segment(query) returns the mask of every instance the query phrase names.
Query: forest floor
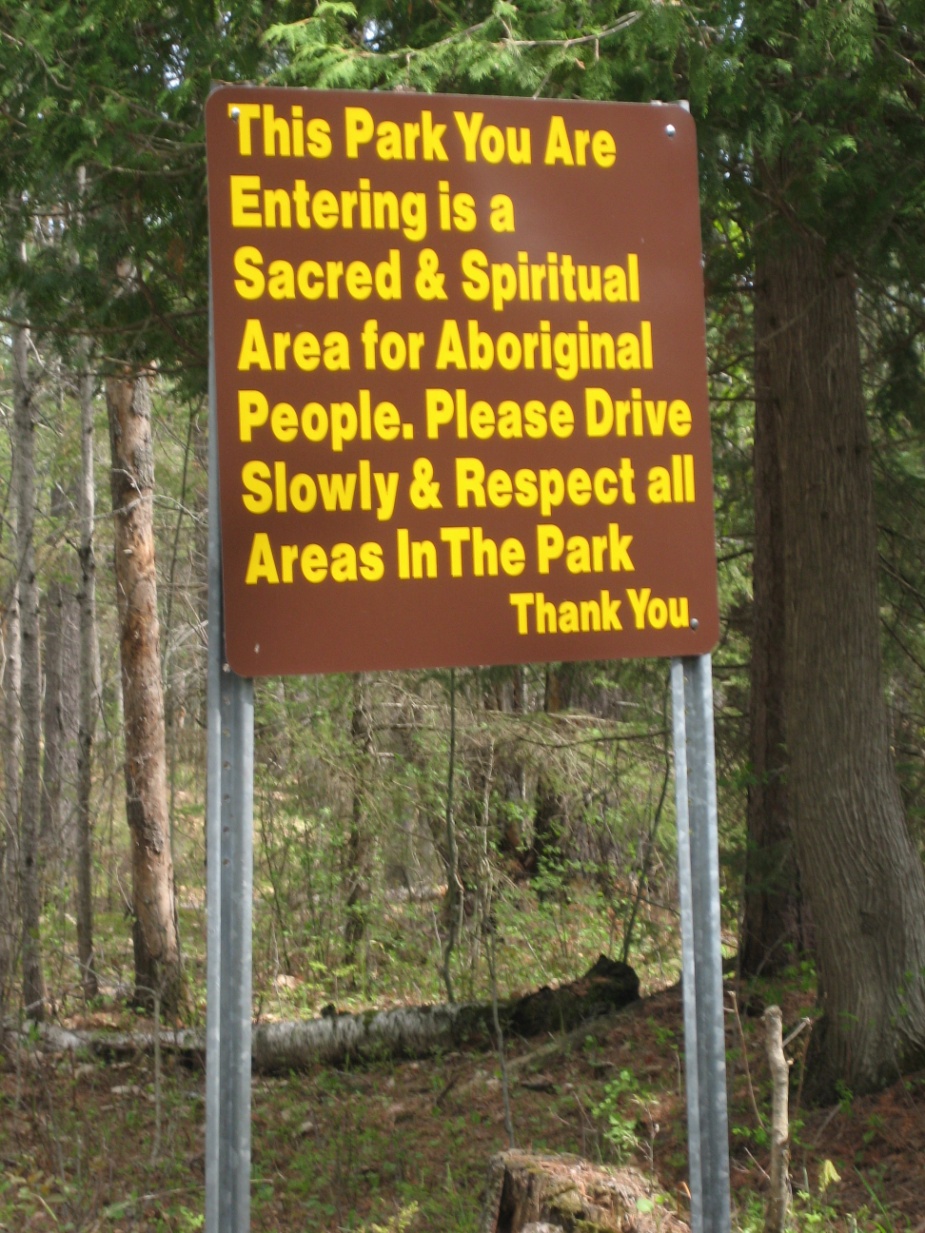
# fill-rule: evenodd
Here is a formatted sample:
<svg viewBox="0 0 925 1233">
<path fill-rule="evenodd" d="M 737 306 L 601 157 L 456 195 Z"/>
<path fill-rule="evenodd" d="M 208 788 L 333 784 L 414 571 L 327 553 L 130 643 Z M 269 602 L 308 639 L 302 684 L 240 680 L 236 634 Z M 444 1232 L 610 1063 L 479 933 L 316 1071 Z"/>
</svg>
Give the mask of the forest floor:
<svg viewBox="0 0 925 1233">
<path fill-rule="evenodd" d="M 307 1233 L 361 1229 L 373 1233 L 476 1233 L 490 1156 L 508 1146 L 499 1064 L 495 1053 L 464 1051 L 417 1061 L 388 1061 L 351 1069 L 252 1080 L 252 1227 L 255 1233 Z M 202 1071 L 144 1054 L 116 1063 L 50 1055 L 22 1047 L 0 1055 L 0 1229 L 7 1233 L 53 1230 L 77 1233 L 186 1233 L 202 1227 L 204 1196 L 204 1084 Z M 559 1040 L 507 1041 L 506 1054 L 514 1136 L 519 1147 L 580 1154 L 592 1160 L 634 1164 L 656 1178 L 671 1206 L 687 1214 L 682 1012 L 679 991 L 673 987 L 652 993 L 625 1011 Z M 925 1232 L 925 1074 L 910 1077 L 877 1096 L 860 1098 L 845 1091 L 837 1106 L 812 1110 L 801 1107 L 799 1092 L 807 1029 L 788 1046 L 793 1060 L 791 1114 L 794 1229 Z M 786 1034 L 808 1013 L 810 996 L 795 977 L 792 983 L 762 988 L 750 1011 L 726 984 L 734 1229 L 762 1229 L 767 1173 L 768 1082 L 760 1004 L 781 1004 Z M 66 1019 L 71 1026 L 142 1024 L 116 1005 Z"/>
</svg>

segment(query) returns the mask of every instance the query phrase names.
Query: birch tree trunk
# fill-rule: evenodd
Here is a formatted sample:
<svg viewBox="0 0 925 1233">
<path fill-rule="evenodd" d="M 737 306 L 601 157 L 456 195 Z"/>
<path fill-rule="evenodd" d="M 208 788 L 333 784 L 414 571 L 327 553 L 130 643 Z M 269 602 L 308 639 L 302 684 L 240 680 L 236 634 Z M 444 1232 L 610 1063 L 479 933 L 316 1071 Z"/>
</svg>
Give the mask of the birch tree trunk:
<svg viewBox="0 0 925 1233">
<path fill-rule="evenodd" d="M 772 1106 L 770 1132 L 770 1169 L 769 1192 L 764 1233 L 784 1233 L 789 1205 L 789 1069 L 782 1042 L 782 1013 L 778 1006 L 770 1006 L 765 1010 L 766 1050 L 772 1086 Z"/>
<path fill-rule="evenodd" d="M 160 666 L 153 510 L 154 464 L 151 425 L 151 393 L 145 373 L 128 371 L 108 378 L 105 385 L 111 448 L 111 485 L 114 516 L 115 570 L 120 622 L 120 650 L 125 739 L 126 808 L 132 847 L 135 978 L 135 1000 L 150 1007 L 158 996 L 163 1013 L 176 1014 L 184 999 L 167 802 L 166 749 L 163 692 Z"/>
<path fill-rule="evenodd" d="M 39 601 L 34 548 L 35 507 L 35 406 L 28 368 L 28 331 L 22 326 L 13 327 L 12 365 L 14 409 L 14 499 L 17 509 L 16 563 L 19 583 L 21 642 L 22 777 L 19 804 L 20 903 L 22 930 L 22 997 L 27 1016 L 38 1021 L 44 1018 L 46 994 L 42 963 L 40 920 L 41 907 L 39 837 L 41 802 L 41 743 L 42 729 Z"/>
</svg>

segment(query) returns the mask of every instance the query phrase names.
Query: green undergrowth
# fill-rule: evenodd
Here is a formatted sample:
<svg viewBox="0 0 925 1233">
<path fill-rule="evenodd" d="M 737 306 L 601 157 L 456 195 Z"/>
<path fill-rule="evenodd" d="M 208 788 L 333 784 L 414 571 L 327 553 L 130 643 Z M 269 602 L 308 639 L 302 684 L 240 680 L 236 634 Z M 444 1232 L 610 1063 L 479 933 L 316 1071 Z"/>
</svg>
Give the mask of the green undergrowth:
<svg viewBox="0 0 925 1233">
<path fill-rule="evenodd" d="M 283 961 L 272 911 L 257 889 L 254 912 L 253 975 L 255 1016 L 260 1020 L 314 1017 L 331 1004 L 343 1011 L 438 1003 L 447 1000 L 443 968 L 441 901 L 382 903 L 361 964 L 322 963 L 306 937 L 289 936 Z M 535 884 L 507 881 L 500 885 L 492 902 L 492 934 L 499 996 L 514 996 L 542 984 L 570 981 L 584 973 L 602 953 L 620 958 L 632 903 L 625 897 L 616 900 L 591 882 L 556 879 Z M 95 920 L 95 950 L 102 994 L 98 1002 L 87 1007 L 78 980 L 74 916 L 50 906 L 43 926 L 54 958 L 49 974 L 54 1014 L 59 1020 L 90 1011 L 115 1015 L 132 990 L 133 954 L 124 911 L 99 911 Z M 630 959 L 645 987 L 660 987 L 679 979 L 676 914 L 656 896 L 635 908 Z M 206 994 L 205 909 L 190 902 L 190 893 L 181 884 L 179 916 L 189 997 L 189 1024 L 204 1023 Z M 493 996 L 486 930 L 465 930 L 452 957 L 451 968 L 457 1001 L 488 1001 Z"/>
<path fill-rule="evenodd" d="M 275 1077 L 255 1076 L 252 1086 L 252 1233 L 477 1233 L 489 1159 L 508 1145 L 499 1062 L 492 1051 L 453 1051 L 422 1059 Z M 0 1229 L 5 1233 L 189 1233 L 204 1226 L 204 1081 L 202 1072 L 143 1052 L 124 1062 L 47 1056 L 34 1047 L 7 1050 L 0 1063 Z M 682 1008 L 678 991 L 669 989 L 558 1041 L 507 1041 L 506 1057 L 513 1128 L 518 1148 L 574 1153 L 601 1164 L 641 1168 L 658 1183 L 662 1209 L 687 1214 Z M 790 1047 L 795 1070 L 792 1098 L 792 1204 L 789 1233 L 906 1233 L 915 1226 L 892 1198 L 914 1178 L 916 1136 L 925 1134 L 920 1085 L 914 1078 L 877 1097 L 857 1098 L 846 1092 L 834 1110 L 805 1110 L 798 1099 L 802 1047 Z M 758 1233 L 762 1228 L 767 1191 L 769 1090 L 763 1059 L 763 1023 L 742 1013 L 728 1037 L 734 1233 Z M 790 982 L 765 988 L 786 1001 L 788 1021 L 796 1023 L 807 1007 L 799 971 Z M 909 1142 L 909 1159 L 896 1152 L 896 1127 Z"/>
<path fill-rule="evenodd" d="M 428 1058 L 270 1078 L 255 1075 L 252 1088 L 252 1233 L 476 1233 L 490 1158 L 509 1145 L 499 1061 L 493 1051 L 445 1051 Z M 43 1055 L 35 1042 L 0 1053 L 0 1233 L 187 1233 L 204 1227 L 204 1081 L 202 1071 L 143 1052 L 119 1062 Z M 658 1181 L 667 1209 L 688 1212 L 683 1015 L 678 991 L 675 920 L 652 893 L 636 912 L 632 958 L 647 997 L 628 1010 L 561 1039 L 505 1042 L 511 1113 L 517 1147 L 575 1154 L 601 1164 L 640 1167 Z M 908 1190 L 892 1128 L 902 1123 L 914 1159 L 922 1086 L 910 1079 L 892 1094 L 860 1101 L 846 1091 L 835 1111 L 808 1111 L 800 1102 L 800 1079 L 808 1028 L 790 1049 L 793 1066 L 791 1233 L 903 1233 L 912 1226 L 892 1197 L 899 1178 Z M 371 938 L 381 958 L 364 973 L 322 966 L 290 941 L 288 968 L 268 960 L 268 916 L 259 912 L 255 930 L 255 1009 L 264 1018 L 312 1017 L 332 1002 L 340 1011 L 445 1000 L 435 948 L 437 902 L 391 902 Z M 493 925 L 500 997 L 583 974 L 601 951 L 619 955 L 626 908 L 588 881 L 549 877 L 537 886 L 509 881 L 494 900 Z M 738 994 L 727 1024 L 734 1233 L 757 1233 L 763 1226 L 767 1182 L 769 1094 L 761 1020 L 748 1006 L 781 1003 L 790 1028 L 812 1011 L 813 972 L 799 967 L 784 978 Z M 126 1031 L 152 1024 L 129 1006 L 131 959 L 118 910 L 98 915 L 98 938 L 103 994 L 85 1006 L 74 979 L 72 923 L 52 904 L 59 952 L 53 972 L 55 1016 L 65 1025 Z M 194 1019 L 204 1021 L 203 907 L 180 887 L 181 913 Z M 461 999 L 491 997 L 484 936 L 479 950 L 470 937 L 454 957 L 454 983 Z"/>
</svg>

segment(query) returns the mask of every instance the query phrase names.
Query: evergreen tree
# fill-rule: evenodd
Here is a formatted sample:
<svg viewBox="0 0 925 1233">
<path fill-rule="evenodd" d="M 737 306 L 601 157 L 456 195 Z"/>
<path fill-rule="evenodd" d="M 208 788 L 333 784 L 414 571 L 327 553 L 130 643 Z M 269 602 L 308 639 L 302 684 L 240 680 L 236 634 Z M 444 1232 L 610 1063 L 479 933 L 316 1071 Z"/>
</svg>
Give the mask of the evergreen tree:
<svg viewBox="0 0 925 1233">
<path fill-rule="evenodd" d="M 925 876 L 905 822 L 890 746 L 881 672 L 876 527 L 857 300 L 857 282 L 888 270 L 921 268 L 922 202 L 919 177 L 909 172 L 923 157 L 919 88 L 923 51 L 908 34 L 925 16 L 924 5 L 781 5 L 746 6 L 742 63 L 769 106 L 752 110 L 756 355 L 756 451 L 774 452 L 776 464 L 765 474 L 779 518 L 755 567 L 766 572 L 757 593 L 782 625 L 780 693 L 787 801 L 802 883 L 813 914 L 823 1016 L 812 1045 L 815 1090 L 827 1096 L 839 1080 L 860 1091 L 878 1086 L 925 1057 Z"/>
<path fill-rule="evenodd" d="M 742 253 L 755 277 L 758 373 L 756 438 L 758 646 L 753 714 L 763 715 L 761 778 L 786 784 L 786 795 L 766 796 L 752 824 L 774 817 L 776 828 L 756 837 L 786 850 L 790 820 L 801 877 L 816 923 L 823 1020 L 814 1041 L 814 1077 L 820 1094 L 840 1080 L 861 1091 L 920 1063 L 925 1050 L 925 885 L 920 858 L 907 833 L 888 745 L 877 619 L 876 532 L 856 301 L 856 281 L 876 274 L 904 282 L 922 263 L 922 2 L 813 4 L 784 0 L 771 4 L 600 6 L 505 3 L 451 14 L 422 6 L 322 4 L 308 22 L 271 31 L 271 38 L 290 55 L 279 79 L 308 84 L 636 99 L 690 97 L 705 138 L 705 214 L 721 199 L 737 201 L 745 227 Z M 762 923 L 763 946 L 782 925 Z"/>
</svg>

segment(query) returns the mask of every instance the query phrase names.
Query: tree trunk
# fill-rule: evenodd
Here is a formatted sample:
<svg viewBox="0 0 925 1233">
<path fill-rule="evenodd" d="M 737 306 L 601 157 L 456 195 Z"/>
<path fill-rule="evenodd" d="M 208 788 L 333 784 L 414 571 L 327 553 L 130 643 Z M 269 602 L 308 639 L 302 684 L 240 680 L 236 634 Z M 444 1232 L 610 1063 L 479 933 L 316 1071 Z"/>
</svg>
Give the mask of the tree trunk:
<svg viewBox="0 0 925 1233">
<path fill-rule="evenodd" d="M 163 695 L 160 665 L 153 513 L 154 465 L 151 429 L 151 394 L 145 373 L 133 372 L 106 379 L 106 399 L 111 441 L 111 480 L 115 535 L 115 569 L 120 621 L 120 645 L 125 734 L 126 807 L 132 847 L 135 977 L 135 999 L 150 1006 L 158 995 L 163 1013 L 177 1013 L 184 999 L 167 803 L 166 754 Z"/>
<path fill-rule="evenodd" d="M 783 1048 L 782 1025 L 782 1012 L 778 1006 L 769 1006 L 764 1013 L 766 1033 L 766 1052 L 772 1087 L 770 1129 L 770 1160 L 768 1196 L 764 1233 L 784 1233 L 789 1207 L 790 1189 L 789 1166 L 789 1065 Z"/>
<path fill-rule="evenodd" d="M 35 511 L 35 466 L 34 447 L 36 422 L 33 392 L 28 372 L 28 332 L 18 325 L 13 331 L 12 360 L 15 434 L 14 501 L 17 507 L 17 529 L 16 562 L 19 584 L 21 639 L 22 778 L 19 805 L 20 902 L 22 929 L 23 1002 L 27 1016 L 39 1021 L 44 1018 L 46 994 L 42 963 L 40 923 L 41 909 L 39 827 L 41 804 L 41 730 L 42 726 L 39 600 L 36 574 L 34 541 Z"/>
<path fill-rule="evenodd" d="M 354 776 L 351 819 L 346 852 L 346 916 L 344 961 L 346 966 L 354 971 L 353 980 L 357 984 L 357 970 L 365 974 L 370 897 L 370 882 L 372 862 L 372 835 L 367 812 L 367 799 L 370 757 L 372 746 L 368 693 L 364 674 L 358 673 L 353 676 L 353 699 L 351 724 Z"/>
<path fill-rule="evenodd" d="M 78 622 L 76 601 L 72 590 L 58 575 L 48 582 L 45 601 L 44 646 L 44 708 L 43 723 L 44 741 L 42 775 L 41 844 L 47 876 L 53 872 L 56 878 L 64 875 L 74 850 L 74 817 L 66 787 L 75 783 L 76 774 L 77 706 L 77 678 L 73 669 L 78 657 Z M 55 483 L 51 495 L 51 514 L 62 522 L 69 512 L 69 504 L 61 487 Z"/>
<path fill-rule="evenodd" d="M 784 592 L 784 542 L 779 532 L 782 514 L 780 450 L 776 435 L 776 386 L 767 339 L 770 334 L 767 296 L 756 294 L 754 325 L 756 338 L 755 381 L 753 613 L 751 647 L 749 739 L 751 768 L 746 821 L 746 858 L 738 966 L 741 977 L 773 974 L 794 960 L 805 947 L 802 903 L 791 831 L 784 726 L 784 654 L 786 634 Z M 760 288 L 765 283 L 761 260 L 755 275 Z"/>
<path fill-rule="evenodd" d="M 76 830 L 76 926 L 81 982 L 85 997 L 94 998 L 99 990 L 93 948 L 92 851 L 92 793 L 93 747 L 101 693 L 98 633 L 96 616 L 94 524 L 95 518 L 94 431 L 93 378 L 86 370 L 80 376 L 81 430 L 81 468 L 78 502 L 80 583 L 79 592 L 78 751 Z"/>
<path fill-rule="evenodd" d="M 823 1017 L 811 1041 L 809 1080 L 817 1098 L 829 1097 L 840 1080 L 856 1093 L 875 1089 L 925 1061 L 925 881 L 921 859 L 907 832 L 889 747 L 886 708 L 881 686 L 876 543 L 871 457 L 863 399 L 856 304 L 851 278 L 830 263 L 822 241 L 782 223 L 765 241 L 767 257 L 756 292 L 766 330 L 757 343 L 766 353 L 781 478 L 780 536 L 784 547 L 784 643 L 783 666 L 789 801 L 802 885 L 818 928 L 816 946 Z"/>
<path fill-rule="evenodd" d="M 431 1056 L 435 1053 L 464 1046 L 489 1048 L 496 1037 L 495 1010 L 493 1003 L 456 1003 L 339 1015 L 333 1006 L 326 1007 L 319 1019 L 255 1024 L 252 1037 L 252 1065 L 255 1072 L 270 1074 L 306 1070 L 318 1065 L 339 1066 L 358 1061 Z M 629 965 L 601 956 L 582 978 L 553 990 L 548 987 L 497 1005 L 498 1016 L 505 1031 L 525 1038 L 572 1031 L 635 1003 L 639 996 L 639 978 Z M 98 1056 L 132 1056 L 157 1047 L 189 1059 L 191 1063 L 204 1062 L 205 1032 L 199 1029 L 171 1029 L 115 1034 L 107 1030 L 64 1030 L 52 1024 L 43 1027 L 41 1037 L 49 1049 L 64 1051 L 82 1049 Z"/>
<path fill-rule="evenodd" d="M 61 821 L 62 782 L 65 741 L 62 678 L 64 647 L 64 616 L 65 590 L 59 577 L 49 579 L 45 593 L 43 658 L 45 677 L 43 696 L 43 730 L 44 740 L 42 765 L 40 839 L 46 858 L 62 857 L 64 848 Z"/>
<path fill-rule="evenodd" d="M 14 570 L 8 589 L 3 595 L 2 654 L 3 728 L 0 750 L 3 774 L 2 815 L 0 819 L 0 1015 L 5 1011 L 17 958 L 19 914 L 19 856 L 18 843 L 20 782 L 22 748 L 20 595 L 18 573 Z M 18 533 L 16 502 L 8 502 L 8 523 L 14 560 Z"/>
<path fill-rule="evenodd" d="M 551 773 L 542 767 L 538 775 L 536 786 L 531 847 L 524 863 L 531 875 L 549 875 L 548 891 L 554 892 L 561 874 L 561 843 L 567 822 L 567 810 L 561 793 L 558 789 Z M 544 702 L 544 714 L 556 714 L 571 707 L 576 665 L 572 663 L 552 663 L 547 665 Z"/>
</svg>

